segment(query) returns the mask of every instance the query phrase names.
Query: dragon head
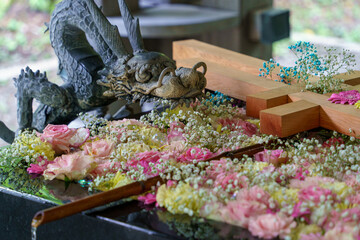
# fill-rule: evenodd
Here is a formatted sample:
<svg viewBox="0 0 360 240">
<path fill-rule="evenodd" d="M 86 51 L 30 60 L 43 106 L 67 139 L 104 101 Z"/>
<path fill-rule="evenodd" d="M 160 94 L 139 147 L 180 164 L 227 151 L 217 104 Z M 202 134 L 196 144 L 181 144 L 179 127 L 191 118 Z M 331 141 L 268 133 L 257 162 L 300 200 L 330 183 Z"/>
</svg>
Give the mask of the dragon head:
<svg viewBox="0 0 360 240">
<path fill-rule="evenodd" d="M 98 82 L 99 84 L 107 87 L 108 89 L 104 94 L 109 97 L 123 98 L 134 101 L 138 99 L 158 98 L 174 100 L 182 102 L 201 97 L 206 84 L 205 74 L 207 69 L 205 63 L 201 62 L 197 63 L 191 68 L 177 68 L 174 60 L 161 53 L 155 52 L 149 52 L 145 50 L 143 40 L 141 36 L 138 19 L 134 19 L 124 0 L 119 0 L 119 5 L 124 24 L 128 33 L 129 40 L 134 53 L 123 55 L 123 49 L 118 50 L 117 60 L 99 72 L 102 77 Z M 124 45 L 119 42 L 118 47 Z M 202 72 L 197 70 L 202 67 Z"/>
</svg>

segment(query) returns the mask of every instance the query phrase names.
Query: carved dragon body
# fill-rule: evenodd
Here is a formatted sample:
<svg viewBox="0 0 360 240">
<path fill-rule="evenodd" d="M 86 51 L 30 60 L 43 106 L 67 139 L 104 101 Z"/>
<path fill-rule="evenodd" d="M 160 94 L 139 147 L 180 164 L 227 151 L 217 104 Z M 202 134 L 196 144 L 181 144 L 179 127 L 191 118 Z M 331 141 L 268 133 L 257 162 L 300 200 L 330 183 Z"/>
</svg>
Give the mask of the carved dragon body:
<svg viewBox="0 0 360 240">
<path fill-rule="evenodd" d="M 111 25 L 96 5 L 92 0 L 64 0 L 55 7 L 49 26 L 51 43 L 59 60 L 59 74 L 65 82 L 61 87 L 48 81 L 46 75 L 39 72 L 35 73 L 28 68 L 19 75 L 15 82 L 17 88 L 18 110 L 18 119 L 19 129 L 34 128 L 41 131 L 47 124 L 66 124 L 76 118 L 78 113 L 92 110 L 109 104 L 119 98 L 124 98 L 128 100 L 146 100 L 150 98 L 162 98 L 185 102 L 196 97 L 200 97 L 207 81 L 204 76 L 206 72 L 206 65 L 201 62 L 197 64 L 192 68 L 176 68 L 175 62 L 163 54 L 155 52 L 149 52 L 145 50 L 139 27 L 138 20 L 133 18 L 124 0 L 119 0 L 119 6 L 133 51 L 132 53 L 127 52 L 121 39 L 117 27 Z M 32 102 L 34 98 L 42 103 L 33 115 L 32 108 Z M 196 70 L 201 67 L 203 68 L 202 73 Z M 1 137 L 11 139 L 11 137 Z"/>
</svg>

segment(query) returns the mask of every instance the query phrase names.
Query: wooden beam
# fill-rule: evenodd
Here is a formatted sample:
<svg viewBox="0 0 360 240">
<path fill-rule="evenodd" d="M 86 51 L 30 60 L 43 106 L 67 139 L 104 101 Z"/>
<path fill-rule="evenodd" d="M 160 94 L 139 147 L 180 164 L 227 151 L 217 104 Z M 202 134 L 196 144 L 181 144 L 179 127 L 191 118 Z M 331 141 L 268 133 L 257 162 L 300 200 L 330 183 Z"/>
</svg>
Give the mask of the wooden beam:
<svg viewBox="0 0 360 240">
<path fill-rule="evenodd" d="M 288 94 L 298 92 L 302 89 L 298 86 L 291 86 L 280 83 L 282 85 L 281 87 L 272 89 L 267 91 L 261 92 L 254 94 L 246 96 L 246 114 L 251 117 L 259 118 L 260 114 L 259 114 L 261 110 L 263 110 L 281 105 L 288 103 Z"/>
<path fill-rule="evenodd" d="M 269 134 L 274 135 L 281 137 L 287 137 L 294 134 L 304 131 L 319 127 L 320 106 L 316 104 L 303 100 L 299 100 L 301 101 L 294 102 L 276 107 L 265 110 L 260 111 L 260 129 L 261 133 Z"/>
<path fill-rule="evenodd" d="M 360 137 L 360 110 L 355 108 L 355 106 L 351 105 L 334 104 L 327 100 L 328 96 L 323 95 L 310 92 L 303 92 L 299 93 L 289 94 L 289 101 L 301 101 L 305 99 L 310 102 L 320 104 L 320 126 L 325 128 L 339 132 L 347 135 Z M 352 132 L 349 131 L 351 128 Z"/>
<path fill-rule="evenodd" d="M 350 85 L 352 86 L 359 85 L 360 83 L 360 71 L 354 71 L 353 73 L 349 74 L 346 73 L 338 74 L 334 77 L 341 79 L 344 79 L 344 84 Z"/>
</svg>

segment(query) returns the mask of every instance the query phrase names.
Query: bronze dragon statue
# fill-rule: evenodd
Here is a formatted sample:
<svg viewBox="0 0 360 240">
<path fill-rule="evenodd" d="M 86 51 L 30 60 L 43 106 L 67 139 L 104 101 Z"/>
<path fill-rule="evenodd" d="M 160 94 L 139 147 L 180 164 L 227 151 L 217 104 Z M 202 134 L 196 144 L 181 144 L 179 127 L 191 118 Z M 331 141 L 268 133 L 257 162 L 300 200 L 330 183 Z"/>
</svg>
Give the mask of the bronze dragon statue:
<svg viewBox="0 0 360 240">
<path fill-rule="evenodd" d="M 17 89 L 17 114 L 19 129 L 34 128 L 40 131 L 48 124 L 67 124 L 76 118 L 80 112 L 85 112 L 108 105 L 119 98 L 144 101 L 156 98 L 168 99 L 178 102 L 186 102 L 202 96 L 206 83 L 205 75 L 207 66 L 202 62 L 197 63 L 193 68 L 176 68 L 175 61 L 161 53 L 146 51 L 140 31 L 138 19 L 134 19 L 124 0 L 119 0 L 119 6 L 133 52 L 129 53 L 126 49 L 116 26 L 111 25 L 93 0 L 64 0 L 56 6 L 48 26 L 50 33 L 50 40 L 59 61 L 59 74 L 65 83 L 59 86 L 47 80 L 46 73 L 34 72 L 30 69 L 22 70 L 18 78 L 14 78 Z M 13 141 L 15 134 L 0 121 L 1 138 L 10 143 Z M 33 99 L 37 99 L 41 104 L 33 114 L 32 105 Z M 201 72 L 196 69 L 202 68 Z"/>
</svg>

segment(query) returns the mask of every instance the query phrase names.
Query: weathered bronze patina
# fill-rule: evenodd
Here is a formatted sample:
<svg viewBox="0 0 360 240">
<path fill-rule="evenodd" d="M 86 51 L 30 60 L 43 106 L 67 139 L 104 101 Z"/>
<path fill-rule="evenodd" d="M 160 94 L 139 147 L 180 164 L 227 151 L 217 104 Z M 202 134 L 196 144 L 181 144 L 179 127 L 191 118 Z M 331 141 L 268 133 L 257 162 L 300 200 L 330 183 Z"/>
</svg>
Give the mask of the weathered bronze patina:
<svg viewBox="0 0 360 240">
<path fill-rule="evenodd" d="M 34 128 L 40 131 L 48 124 L 66 124 L 75 119 L 79 113 L 89 111 L 109 104 L 119 98 L 123 98 L 132 101 L 138 100 L 143 101 L 156 98 L 169 99 L 175 102 L 188 102 L 201 96 L 206 84 L 205 74 L 207 66 L 202 61 L 191 68 L 176 68 L 175 61 L 161 53 L 145 51 L 138 20 L 133 18 L 124 0 L 119 0 L 119 6 L 128 34 L 133 53 L 129 53 L 125 48 L 117 28 L 109 23 L 93 0 L 64 0 L 55 7 L 49 26 L 51 44 L 59 60 L 59 74 L 65 82 L 61 87 L 47 80 L 46 73 L 34 72 L 28 68 L 22 71 L 16 80 L 18 108 L 17 110 L 19 129 Z M 14 137 L 14 132 L 9 132 L 5 125 L 0 124 L 3 139 L 11 143 Z M 37 99 L 41 104 L 33 114 L 32 108 L 33 99 Z M 202 72 L 196 71 L 202 67 Z"/>
</svg>

